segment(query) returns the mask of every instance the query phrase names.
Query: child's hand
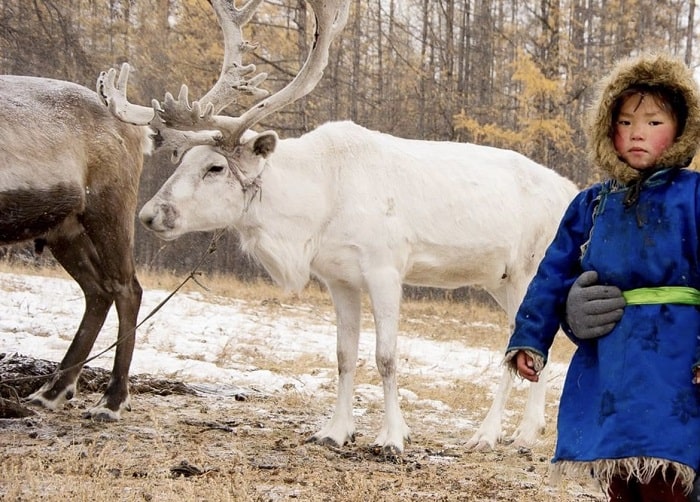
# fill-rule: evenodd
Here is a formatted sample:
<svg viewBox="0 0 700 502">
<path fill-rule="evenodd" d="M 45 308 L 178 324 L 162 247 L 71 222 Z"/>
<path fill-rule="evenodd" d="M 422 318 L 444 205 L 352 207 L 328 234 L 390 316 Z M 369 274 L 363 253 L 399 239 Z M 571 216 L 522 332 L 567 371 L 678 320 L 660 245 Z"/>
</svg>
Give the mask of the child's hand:
<svg viewBox="0 0 700 502">
<path fill-rule="evenodd" d="M 700 367 L 696 367 L 698 368 L 695 368 L 694 373 L 693 383 L 697 385 L 700 384 Z"/>
<path fill-rule="evenodd" d="M 524 378 L 532 382 L 536 382 L 540 379 L 536 370 L 535 372 L 534 366 L 535 366 L 533 358 L 524 351 L 520 350 L 516 356 L 516 367 L 519 375 Z M 696 373 L 696 377 L 700 376 L 700 369 Z"/>
</svg>

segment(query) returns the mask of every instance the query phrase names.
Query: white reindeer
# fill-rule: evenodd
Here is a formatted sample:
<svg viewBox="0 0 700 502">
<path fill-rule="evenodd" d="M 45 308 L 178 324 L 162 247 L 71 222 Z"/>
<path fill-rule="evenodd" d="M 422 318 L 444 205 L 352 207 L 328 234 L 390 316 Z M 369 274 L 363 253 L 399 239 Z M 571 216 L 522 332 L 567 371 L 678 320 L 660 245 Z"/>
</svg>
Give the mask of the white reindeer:
<svg viewBox="0 0 700 502">
<path fill-rule="evenodd" d="M 111 379 L 101 400 L 84 414 L 88 417 L 105 420 L 118 420 L 122 410 L 129 408 L 128 374 L 134 347 L 135 329 L 142 291 L 136 276 L 133 255 L 133 239 L 138 187 L 144 154 L 152 148 L 148 129 L 123 123 L 106 110 L 95 92 L 74 83 L 33 77 L 2 75 L 0 79 L 0 245 L 34 240 L 37 252 L 47 246 L 56 259 L 79 284 L 85 296 L 85 311 L 77 332 L 54 377 L 28 398 L 30 402 L 55 409 L 74 396 L 79 375 L 112 304 L 116 305 L 119 322 L 117 347 Z"/>
<path fill-rule="evenodd" d="M 301 290 L 312 275 L 323 281 L 332 295 L 337 321 L 338 394 L 333 417 L 309 440 L 339 446 L 353 439 L 355 431 L 352 410 L 353 383 L 358 353 L 362 291 L 369 293 L 376 327 L 376 363 L 383 382 L 385 406 L 384 422 L 374 443 L 387 455 L 402 454 L 409 431 L 400 411 L 396 378 L 396 347 L 402 284 L 448 288 L 475 285 L 485 288 L 505 310 L 511 323 L 528 284 L 576 188 L 569 180 L 515 152 L 470 144 L 407 140 L 368 130 L 349 122 L 329 123 L 297 139 L 279 140 L 275 132 L 252 133 L 247 129 L 267 115 L 312 90 L 321 75 L 331 37 L 342 28 L 348 5 L 310 0 L 318 17 L 317 43 L 296 79 L 286 88 L 236 118 L 216 115 L 236 94 L 211 99 L 223 87 L 257 88 L 258 76 L 246 82 L 227 68 L 241 68 L 237 44 L 226 40 L 226 62 L 218 85 L 200 103 L 189 104 L 184 86 L 177 101 L 167 95 L 164 103 L 154 103 L 155 111 L 129 103 L 126 98 L 128 67 L 124 67 L 116 85 L 114 69 L 102 76 L 101 91 L 110 107 L 125 120 L 149 119 L 149 123 L 196 129 L 200 135 L 210 134 L 205 144 L 188 148 L 174 174 L 140 212 L 141 221 L 162 239 L 174 239 L 188 232 L 230 228 L 238 232 L 243 249 L 262 264 L 276 282 L 291 292 Z M 487 418 L 467 445 L 476 448 L 492 448 L 500 437 L 503 411 L 512 380 L 505 369 L 500 387 Z M 523 419 L 514 436 L 519 445 L 533 443 L 544 426 L 545 377 L 532 387 Z M 242 15 L 220 17 L 225 33 L 240 33 Z"/>
</svg>

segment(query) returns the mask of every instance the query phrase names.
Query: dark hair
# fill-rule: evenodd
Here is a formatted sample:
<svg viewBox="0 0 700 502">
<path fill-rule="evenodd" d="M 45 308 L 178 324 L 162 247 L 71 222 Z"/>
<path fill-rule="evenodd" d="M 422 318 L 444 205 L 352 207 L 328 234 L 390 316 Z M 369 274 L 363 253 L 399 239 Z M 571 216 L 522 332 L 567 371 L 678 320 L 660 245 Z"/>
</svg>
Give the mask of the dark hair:
<svg viewBox="0 0 700 502">
<path fill-rule="evenodd" d="M 629 87 L 618 95 L 613 105 L 612 112 L 611 135 L 623 104 L 630 97 L 636 95 L 640 96 L 638 107 L 646 96 L 650 96 L 660 107 L 673 116 L 677 124 L 677 132 L 676 137 L 682 136 L 686 123 L 688 114 L 688 108 L 684 96 L 680 91 L 664 86 L 645 84 L 637 84 Z"/>
</svg>

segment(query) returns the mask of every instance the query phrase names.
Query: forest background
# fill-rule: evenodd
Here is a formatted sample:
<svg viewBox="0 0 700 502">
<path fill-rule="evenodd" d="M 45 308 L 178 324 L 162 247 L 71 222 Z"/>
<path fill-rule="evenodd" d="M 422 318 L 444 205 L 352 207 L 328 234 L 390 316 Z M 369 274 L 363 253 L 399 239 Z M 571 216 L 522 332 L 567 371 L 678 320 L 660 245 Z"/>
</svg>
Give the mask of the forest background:
<svg viewBox="0 0 700 502">
<path fill-rule="evenodd" d="M 332 44 L 329 65 L 318 87 L 308 96 L 265 119 L 258 129 L 275 129 L 282 138 L 300 135 L 329 120 L 351 120 L 371 129 L 407 138 L 469 142 L 516 150 L 574 180 L 580 187 L 598 179 L 585 154 L 584 114 L 597 82 L 618 59 L 644 50 L 664 49 L 682 58 L 694 69 L 700 62 L 695 53 L 695 1 L 660 0 L 351 0 L 351 14 L 343 35 Z M 166 90 L 176 94 L 182 82 L 188 84 L 191 100 L 203 95 L 218 78 L 223 57 L 222 36 L 212 9 L 207 0 L 0 0 L 0 73 L 41 76 L 77 82 L 93 89 L 99 72 L 128 61 L 134 69 L 129 80 L 129 101 L 148 105 L 152 98 L 162 99 Z M 303 0 L 267 0 L 246 29 L 247 39 L 260 45 L 248 61 L 269 74 L 265 87 L 273 92 L 291 80 L 305 58 L 313 33 L 313 18 Z M 135 256 L 140 267 L 177 272 L 189 271 L 199 260 L 211 236 L 196 233 L 165 244 L 137 225 Z M 261 269 L 239 253 L 235 234 L 228 233 L 203 268 L 234 275 L 243 280 L 265 276 Z M 150 198 L 175 168 L 166 157 L 156 155 L 146 158 L 140 193 L 141 203 Z M 225 112 L 235 116 L 251 102 L 230 106 Z"/>
</svg>

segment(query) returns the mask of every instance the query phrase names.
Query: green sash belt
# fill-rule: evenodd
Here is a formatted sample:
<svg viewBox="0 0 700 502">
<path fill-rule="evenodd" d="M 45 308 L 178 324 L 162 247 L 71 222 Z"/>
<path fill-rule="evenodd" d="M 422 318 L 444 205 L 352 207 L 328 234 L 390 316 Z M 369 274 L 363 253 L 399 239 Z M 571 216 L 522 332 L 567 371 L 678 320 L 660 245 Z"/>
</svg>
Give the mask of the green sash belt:
<svg viewBox="0 0 700 502">
<path fill-rule="evenodd" d="M 700 291 L 692 287 L 672 286 L 663 287 L 641 288 L 624 291 L 623 295 L 628 305 L 657 304 L 673 303 L 674 304 L 700 305 Z"/>
</svg>

